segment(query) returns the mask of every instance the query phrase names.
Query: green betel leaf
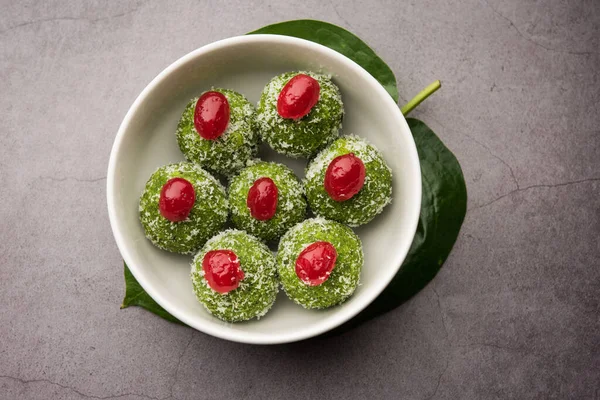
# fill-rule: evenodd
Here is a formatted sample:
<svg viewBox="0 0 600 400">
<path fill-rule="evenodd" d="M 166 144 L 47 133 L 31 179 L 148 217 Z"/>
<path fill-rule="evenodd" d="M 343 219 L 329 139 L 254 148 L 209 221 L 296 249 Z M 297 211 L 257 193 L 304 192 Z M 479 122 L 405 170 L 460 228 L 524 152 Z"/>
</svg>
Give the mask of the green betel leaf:
<svg viewBox="0 0 600 400">
<path fill-rule="evenodd" d="M 422 178 L 422 199 L 420 216 L 416 233 L 407 257 L 396 276 L 376 300 L 358 315 L 332 332 L 334 334 L 343 332 L 399 306 L 421 290 L 433 279 L 447 258 L 457 238 L 466 213 L 467 199 L 467 192 L 463 174 L 459 163 L 454 155 L 424 122 L 409 117 L 407 121 L 413 135 L 419 155 Z"/>
<path fill-rule="evenodd" d="M 139 306 L 163 318 L 172 322 L 178 323 L 183 325 L 183 323 L 174 317 L 165 310 L 149 296 L 135 278 L 125 263 L 124 264 L 124 273 L 126 290 L 121 309 L 131 306 Z"/>
<path fill-rule="evenodd" d="M 359 64 L 381 83 L 395 101 L 399 99 L 396 79 L 392 71 L 384 61 L 364 42 L 359 38 L 345 29 L 329 23 L 313 20 L 293 20 L 266 26 L 247 34 L 273 34 L 296 37 L 318 43 L 334 50 L 344 55 Z"/>
</svg>

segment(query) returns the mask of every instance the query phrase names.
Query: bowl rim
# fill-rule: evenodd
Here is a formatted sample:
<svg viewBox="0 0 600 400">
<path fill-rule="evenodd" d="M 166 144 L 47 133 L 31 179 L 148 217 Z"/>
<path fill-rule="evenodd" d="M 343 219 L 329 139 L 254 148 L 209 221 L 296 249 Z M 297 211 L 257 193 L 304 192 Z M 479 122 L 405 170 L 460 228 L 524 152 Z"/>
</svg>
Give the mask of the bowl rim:
<svg viewBox="0 0 600 400">
<path fill-rule="evenodd" d="M 416 146 L 409 127 L 397 104 L 381 84 L 368 72 L 354 61 L 334 50 L 314 42 L 290 36 L 267 34 L 254 34 L 227 38 L 203 46 L 184 55 L 161 71 L 142 91 L 133 102 L 120 125 L 111 150 L 107 174 L 107 204 L 111 228 L 120 253 L 132 274 L 146 292 L 164 309 L 185 324 L 197 330 L 216 337 L 236 342 L 254 344 L 277 344 L 294 342 L 314 337 L 329 331 L 350 320 L 374 301 L 389 284 L 400 268 L 409 250 L 417 228 L 421 205 L 421 171 Z M 305 47 L 333 58 L 353 69 L 374 88 L 383 102 L 387 104 L 394 114 L 401 131 L 409 133 L 412 144 L 403 154 L 413 166 L 417 174 L 415 188 L 410 192 L 417 198 L 412 203 L 407 220 L 402 222 L 412 235 L 394 253 L 394 259 L 389 262 L 396 266 L 390 274 L 377 282 L 378 288 L 370 295 L 352 307 L 341 308 L 339 312 L 331 314 L 319 324 L 308 325 L 305 329 L 286 334 L 276 333 L 267 336 L 263 333 L 226 329 L 217 321 L 213 324 L 200 323 L 161 295 L 151 282 L 146 281 L 141 272 L 143 268 L 136 264 L 128 248 L 125 236 L 121 230 L 116 210 L 119 206 L 115 200 L 116 168 L 122 143 L 133 116 L 137 113 L 140 106 L 157 85 L 173 72 L 191 61 L 208 53 L 220 50 L 227 47 L 252 43 L 270 44 L 275 42 Z"/>
</svg>

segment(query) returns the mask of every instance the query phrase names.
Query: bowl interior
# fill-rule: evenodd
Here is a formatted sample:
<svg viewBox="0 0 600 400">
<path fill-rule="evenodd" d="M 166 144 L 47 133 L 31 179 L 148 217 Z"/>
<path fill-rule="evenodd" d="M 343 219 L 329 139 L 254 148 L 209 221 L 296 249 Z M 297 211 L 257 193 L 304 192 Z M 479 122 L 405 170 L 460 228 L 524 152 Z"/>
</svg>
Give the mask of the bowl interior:
<svg viewBox="0 0 600 400">
<path fill-rule="evenodd" d="M 114 234 L 122 255 L 137 279 L 150 295 L 169 312 L 192 327 L 225 339 L 253 343 L 278 343 L 304 339 L 327 331 L 349 319 L 365 307 L 380 293 L 397 271 L 412 241 L 419 213 L 421 188 L 419 164 L 415 147 L 409 128 L 394 102 L 380 85 L 360 67 L 334 51 L 307 41 L 281 36 L 255 35 L 228 39 L 204 47 L 183 57 L 164 71 L 145 89 L 129 111 L 120 129 L 111 156 L 108 177 L 108 207 Z M 172 254 L 155 248 L 146 238 L 138 218 L 138 201 L 146 181 L 159 166 L 183 160 L 174 135 L 178 120 L 187 102 L 205 90 L 215 87 L 229 88 L 244 94 L 255 105 L 264 86 L 274 75 L 291 70 L 308 70 L 329 72 L 341 90 L 345 108 L 342 134 L 357 134 L 366 138 L 381 150 L 386 160 L 393 170 L 394 201 L 371 223 L 355 230 L 363 241 L 365 258 L 360 285 L 347 303 L 324 311 L 306 310 L 290 301 L 282 291 L 272 309 L 263 319 L 237 324 L 225 323 L 211 316 L 195 298 L 189 276 L 191 257 Z M 274 154 L 263 146 L 262 158 L 286 163 L 302 178 L 306 160 L 295 160 Z"/>
</svg>

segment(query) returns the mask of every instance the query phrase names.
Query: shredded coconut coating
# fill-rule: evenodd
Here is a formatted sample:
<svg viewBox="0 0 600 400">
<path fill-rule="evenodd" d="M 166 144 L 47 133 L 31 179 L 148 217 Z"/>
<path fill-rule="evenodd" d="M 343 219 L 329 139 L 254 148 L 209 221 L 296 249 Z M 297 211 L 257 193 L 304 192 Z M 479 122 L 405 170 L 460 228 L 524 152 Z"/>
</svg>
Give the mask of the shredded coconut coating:
<svg viewBox="0 0 600 400">
<path fill-rule="evenodd" d="M 256 119 L 262 138 L 275 151 L 294 158 L 303 157 L 310 157 L 337 137 L 342 126 L 343 112 L 343 104 L 339 89 L 331 80 L 329 75 L 319 74 L 312 72 L 301 71 L 299 72 L 289 72 L 275 77 L 268 83 L 264 89 L 257 107 Z M 299 74 L 306 74 L 317 80 L 320 86 L 320 98 L 309 114 L 298 120 L 286 119 L 280 116 L 277 111 L 277 102 L 280 92 L 290 79 Z"/>
<path fill-rule="evenodd" d="M 145 231 L 146 236 L 155 246 L 168 251 L 185 254 L 193 254 L 201 248 L 208 239 L 224 228 L 228 214 L 228 203 L 224 187 L 210 174 L 195 164 L 184 162 L 164 166 L 157 169 L 147 182 L 141 197 L 139 207 L 140 220 Z M 181 177 L 190 182 L 194 188 L 196 198 L 192 209 L 187 219 L 180 222 L 172 222 L 161 215 L 159 209 L 159 200 L 162 187 L 168 180 L 175 177 Z"/>
<path fill-rule="evenodd" d="M 196 297 L 211 314 L 225 321 L 232 322 L 243 321 L 264 316 L 274 303 L 279 289 L 274 257 L 269 248 L 258 239 L 242 231 L 236 230 L 226 230 L 209 240 L 202 249 L 195 257 L 191 265 L 191 277 Z M 231 250 L 239 257 L 240 267 L 244 273 L 244 277 L 239 283 L 238 288 L 224 294 L 214 291 L 204 277 L 202 262 L 207 252 L 214 250 Z"/>
<path fill-rule="evenodd" d="M 338 304 L 344 301 L 353 294 L 358 285 L 364 259 L 361 241 L 351 229 L 339 223 L 319 218 L 306 220 L 290 229 L 282 238 L 280 242 L 276 261 L 278 271 L 283 288 L 290 299 L 306 308 L 313 309 L 327 308 Z M 310 286 L 301 281 L 295 273 L 295 263 L 300 253 L 307 247 L 317 241 L 325 241 L 331 243 L 337 251 L 337 259 L 333 271 L 327 280 L 319 286 Z"/>
<path fill-rule="evenodd" d="M 231 219 L 235 227 L 243 230 L 265 241 L 269 241 L 277 239 L 293 226 L 305 219 L 307 206 L 302 185 L 292 170 L 284 165 L 271 162 L 259 162 L 244 169 L 231 180 L 229 188 L 229 201 L 231 213 Z M 274 217 L 263 221 L 253 218 L 247 205 L 247 199 L 249 191 L 255 181 L 263 177 L 267 177 L 272 179 L 278 190 L 278 202 Z"/>
<path fill-rule="evenodd" d="M 227 176 L 231 175 L 245 166 L 247 161 L 256 156 L 258 149 L 259 136 L 256 129 L 254 107 L 243 95 L 230 90 L 215 88 L 211 90 L 221 93 L 227 98 L 230 108 L 230 119 L 225 132 L 215 140 L 208 140 L 201 137 L 194 126 L 194 112 L 198 98 L 192 99 L 187 105 L 178 124 L 176 135 L 179 146 L 184 155 L 187 159 L 200 165 L 211 172 Z"/>
<path fill-rule="evenodd" d="M 304 183 L 308 202 L 313 212 L 318 216 L 340 222 L 352 227 L 356 227 L 368 223 L 390 203 L 392 198 L 392 172 L 379 151 L 363 139 L 356 136 L 346 136 L 338 139 L 325 149 L 320 152 L 307 166 Z M 324 187 L 324 180 L 326 171 L 331 161 L 336 157 L 353 152 L 365 165 L 366 173 L 364 185 L 360 192 L 348 200 L 339 202 L 330 198 Z"/>
</svg>

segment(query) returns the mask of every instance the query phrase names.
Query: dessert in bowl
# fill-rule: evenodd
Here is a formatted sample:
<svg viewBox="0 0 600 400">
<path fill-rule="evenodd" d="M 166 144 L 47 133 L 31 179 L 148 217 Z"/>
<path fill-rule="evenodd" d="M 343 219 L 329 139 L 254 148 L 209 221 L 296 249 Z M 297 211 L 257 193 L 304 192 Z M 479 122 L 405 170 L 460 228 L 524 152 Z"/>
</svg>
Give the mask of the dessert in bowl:
<svg viewBox="0 0 600 400">
<path fill-rule="evenodd" d="M 226 39 L 203 47 L 181 58 L 158 75 L 143 91 L 129 110 L 118 132 L 110 158 L 107 185 L 109 216 L 117 244 L 132 273 L 144 288 L 163 308 L 186 324 L 206 333 L 229 340 L 251 343 L 269 344 L 297 341 L 321 334 L 349 320 L 377 297 L 398 271 L 412 242 L 419 215 L 421 190 L 420 171 L 416 148 L 407 124 L 396 104 L 382 86 L 360 66 L 342 55 L 321 45 L 295 38 L 272 35 L 251 35 Z M 216 318 L 197 300 L 190 274 L 191 257 L 158 249 L 145 238 L 144 228 L 139 220 L 139 200 L 148 178 L 161 166 L 185 160 L 174 135 L 188 103 L 213 88 L 225 88 L 242 94 L 253 104 L 259 103 L 263 90 L 272 78 L 290 71 L 313 71 L 326 76 L 339 88 L 343 102 L 343 120 L 340 135 L 356 135 L 378 149 L 389 168 L 394 200 L 368 223 L 354 229 L 362 244 L 364 260 L 360 274 L 360 284 L 353 285 L 353 294 L 340 304 L 324 309 L 307 309 L 296 304 L 280 291 L 272 307 L 262 318 L 233 323 Z M 259 155 L 263 160 L 285 164 L 300 178 L 305 178 L 306 158 L 292 158 L 276 153 L 263 144 Z M 323 146 L 335 140 L 336 136 L 324 139 Z M 217 169 L 207 164 L 207 169 Z"/>
</svg>

